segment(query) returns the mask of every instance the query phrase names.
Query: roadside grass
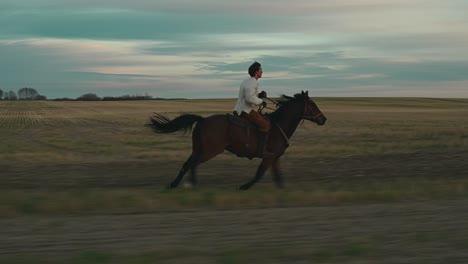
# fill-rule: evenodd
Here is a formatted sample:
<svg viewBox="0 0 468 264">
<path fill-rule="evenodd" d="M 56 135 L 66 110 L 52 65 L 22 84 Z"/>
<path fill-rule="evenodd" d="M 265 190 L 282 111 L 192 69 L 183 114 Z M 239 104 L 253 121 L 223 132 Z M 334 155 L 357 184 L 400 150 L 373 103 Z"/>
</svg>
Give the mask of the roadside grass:
<svg viewBox="0 0 468 264">
<path fill-rule="evenodd" d="M 127 189 L 81 189 L 61 191 L 45 190 L 5 190 L 0 193 L 0 217 L 11 217 L 23 215 L 64 215 L 87 214 L 122 214 L 163 212 L 185 210 L 212 209 L 218 210 L 230 209 L 263 208 L 301 206 L 312 206 L 369 203 L 388 203 L 410 201 L 423 201 L 437 199 L 448 199 L 468 197 L 468 179 L 439 180 L 429 179 L 403 179 L 396 181 L 349 183 L 317 183 L 312 186 L 295 186 L 284 190 L 280 190 L 273 187 L 258 187 L 248 191 L 207 188 L 164 190 L 154 190 L 141 188 Z"/>
<path fill-rule="evenodd" d="M 357 243 L 347 242 L 349 244 L 321 246 L 313 245 L 307 250 L 302 249 L 298 250 L 289 245 L 285 245 L 274 251 L 266 250 L 259 246 L 251 245 L 240 248 L 218 249 L 206 250 L 202 249 L 194 250 L 175 248 L 167 249 L 163 251 L 156 250 L 144 252 L 136 254 L 117 252 L 113 252 L 104 250 L 86 250 L 67 257 L 59 256 L 54 256 L 46 257 L 42 256 L 37 258 L 16 256 L 12 258 L 4 259 L 0 258 L 3 264 L 42 263 L 99 264 L 109 263 L 118 264 L 122 263 L 129 264 L 172 263 L 207 263 L 230 264 L 253 263 L 294 263 L 298 261 L 303 261 L 315 263 L 352 263 L 356 261 L 368 259 L 373 255 L 377 254 L 376 246 L 372 246 L 367 243 Z"/>
</svg>

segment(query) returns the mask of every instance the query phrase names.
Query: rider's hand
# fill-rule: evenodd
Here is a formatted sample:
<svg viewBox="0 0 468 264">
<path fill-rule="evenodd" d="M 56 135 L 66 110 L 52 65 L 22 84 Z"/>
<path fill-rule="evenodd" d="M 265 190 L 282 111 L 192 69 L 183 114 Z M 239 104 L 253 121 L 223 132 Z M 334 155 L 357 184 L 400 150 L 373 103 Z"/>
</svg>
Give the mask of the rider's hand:
<svg viewBox="0 0 468 264">
<path fill-rule="evenodd" d="M 267 96 L 266 92 L 264 91 L 263 91 L 259 93 L 258 96 L 260 98 L 266 98 Z"/>
<path fill-rule="evenodd" d="M 266 107 L 267 105 L 267 104 L 264 100 L 262 103 L 262 107 Z"/>
</svg>

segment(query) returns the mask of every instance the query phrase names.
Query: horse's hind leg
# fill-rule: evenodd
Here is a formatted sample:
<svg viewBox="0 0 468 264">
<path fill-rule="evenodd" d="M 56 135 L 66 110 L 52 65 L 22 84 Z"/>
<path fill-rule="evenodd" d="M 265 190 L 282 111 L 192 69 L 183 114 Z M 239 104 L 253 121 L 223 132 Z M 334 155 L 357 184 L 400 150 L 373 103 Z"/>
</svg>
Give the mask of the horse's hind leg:
<svg viewBox="0 0 468 264">
<path fill-rule="evenodd" d="M 178 175 L 168 186 L 168 188 L 175 188 L 179 184 L 186 172 L 194 166 L 194 159 L 192 154 L 183 165 Z"/>
<path fill-rule="evenodd" d="M 273 172 L 273 180 L 278 188 L 284 188 L 284 185 L 282 177 L 282 173 L 280 169 L 280 165 L 279 158 L 278 156 L 273 162 L 272 166 Z"/>
<path fill-rule="evenodd" d="M 263 159 L 260 165 L 257 170 L 255 177 L 250 181 L 240 186 L 240 189 L 243 190 L 247 190 L 259 180 L 261 179 L 261 178 L 269 167 L 272 165 L 273 160 L 271 159 Z"/>
<path fill-rule="evenodd" d="M 219 148 L 210 151 L 206 151 L 202 153 L 198 152 L 194 152 L 191 157 L 195 157 L 197 158 L 192 158 L 192 160 L 190 169 L 191 173 L 189 178 L 187 182 L 184 183 L 184 186 L 189 188 L 192 187 L 196 186 L 198 184 L 197 173 L 197 169 L 198 165 L 207 161 L 222 153 L 224 149 L 220 147 L 217 147 Z"/>
</svg>

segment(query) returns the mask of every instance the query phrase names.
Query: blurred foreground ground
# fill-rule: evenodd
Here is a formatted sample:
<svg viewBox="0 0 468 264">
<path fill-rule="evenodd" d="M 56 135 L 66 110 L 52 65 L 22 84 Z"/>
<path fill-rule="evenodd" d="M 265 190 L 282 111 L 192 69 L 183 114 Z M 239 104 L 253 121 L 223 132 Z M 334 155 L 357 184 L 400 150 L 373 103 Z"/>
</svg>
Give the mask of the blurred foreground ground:
<svg viewBox="0 0 468 264">
<path fill-rule="evenodd" d="M 422 202 L 410 202 L 391 204 L 348 205 L 244 210 L 202 210 L 183 212 L 124 215 L 71 216 L 65 217 L 24 217 L 0 220 L 0 225 L 6 227 L 0 231 L 0 252 L 2 263 L 16 263 L 12 260 L 25 263 L 155 263 L 348 263 L 465 263 L 468 258 L 468 209 L 468 199 L 426 203 Z"/>
</svg>

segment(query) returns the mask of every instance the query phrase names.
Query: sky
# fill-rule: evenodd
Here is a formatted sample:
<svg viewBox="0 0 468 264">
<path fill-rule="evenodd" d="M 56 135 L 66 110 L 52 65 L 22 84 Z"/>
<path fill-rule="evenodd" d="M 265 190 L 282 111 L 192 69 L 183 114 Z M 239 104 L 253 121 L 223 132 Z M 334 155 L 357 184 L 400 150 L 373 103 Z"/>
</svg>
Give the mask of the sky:
<svg viewBox="0 0 468 264">
<path fill-rule="evenodd" d="M 316 97 L 419 97 L 468 98 L 468 16 L 464 15 L 468 7 L 468 0 L 391 0 L 330 0 L 324 1 L 302 0 L 196 0 L 0 0 L 0 89 L 16 91 L 23 87 L 32 87 L 49 98 L 75 98 L 86 93 L 95 93 L 99 96 L 144 95 L 167 98 L 237 98 L 240 83 L 249 76 L 246 69 L 255 61 L 261 62 L 264 73 L 258 84 L 270 96 L 291 95 L 303 90 Z"/>
</svg>

